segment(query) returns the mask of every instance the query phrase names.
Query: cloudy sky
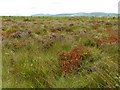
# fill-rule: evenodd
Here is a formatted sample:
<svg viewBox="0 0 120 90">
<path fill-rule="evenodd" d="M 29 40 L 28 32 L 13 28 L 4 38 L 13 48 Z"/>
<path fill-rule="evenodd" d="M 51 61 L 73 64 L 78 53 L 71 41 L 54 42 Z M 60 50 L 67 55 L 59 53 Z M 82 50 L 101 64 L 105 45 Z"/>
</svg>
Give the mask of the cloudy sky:
<svg viewBox="0 0 120 90">
<path fill-rule="evenodd" d="M 29 16 L 29 15 L 42 13 L 47 14 L 51 14 L 68 13 L 85 12 L 99 12 L 114 13 L 118 13 L 118 1 L 120 0 L 0 0 L 0 16 L 2 15 L 6 16 L 11 15 L 16 15 Z"/>
</svg>

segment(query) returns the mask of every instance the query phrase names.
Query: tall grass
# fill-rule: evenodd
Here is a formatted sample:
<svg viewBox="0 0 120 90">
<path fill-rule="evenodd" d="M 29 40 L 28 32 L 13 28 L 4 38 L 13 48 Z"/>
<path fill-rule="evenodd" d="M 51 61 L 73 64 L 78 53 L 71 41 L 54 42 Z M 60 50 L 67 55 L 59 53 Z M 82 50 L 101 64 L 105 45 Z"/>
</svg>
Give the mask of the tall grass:
<svg viewBox="0 0 120 90">
<path fill-rule="evenodd" d="M 20 37 L 16 37 L 14 36 L 18 35 L 13 33 L 13 37 L 12 35 L 7 37 L 4 36 L 2 47 L 2 59 L 3 65 L 2 74 L 3 72 L 2 78 L 3 88 L 115 88 L 120 87 L 118 83 L 120 82 L 119 80 L 118 67 L 118 49 L 117 42 L 110 44 L 107 42 L 102 42 L 102 44 L 95 41 L 94 37 L 95 38 L 102 40 L 103 40 L 104 35 L 106 40 L 108 34 L 104 29 L 104 27 L 109 20 L 111 22 L 109 22 L 111 26 L 110 26 L 114 32 L 115 27 L 111 27 L 117 20 L 117 18 L 113 19 L 112 17 L 108 18 L 104 17 L 68 17 L 3 17 L 3 32 L 9 32 L 5 30 L 11 30 L 16 29 L 22 33 Z M 75 46 L 80 44 L 84 45 L 89 51 L 91 54 L 83 57 L 82 65 L 78 69 L 67 74 L 62 73 L 60 70 L 60 66 L 58 62 L 58 52 L 67 51 L 73 50 Z M 59 27 L 63 26 L 62 31 L 58 31 L 55 33 L 52 32 L 51 29 L 55 28 L 56 30 L 58 25 Z M 91 24 L 93 24 L 90 22 L 94 22 L 98 24 L 98 26 L 101 25 L 97 30 L 92 30 L 94 29 Z M 30 35 L 27 33 L 29 29 L 33 31 Z M 99 20 L 103 20 L 103 23 L 98 23 Z M 15 46 L 15 43 L 17 43 L 17 46 Z M 27 39 L 30 38 L 30 41 Z M 17 25 L 13 27 L 13 25 Z"/>
</svg>

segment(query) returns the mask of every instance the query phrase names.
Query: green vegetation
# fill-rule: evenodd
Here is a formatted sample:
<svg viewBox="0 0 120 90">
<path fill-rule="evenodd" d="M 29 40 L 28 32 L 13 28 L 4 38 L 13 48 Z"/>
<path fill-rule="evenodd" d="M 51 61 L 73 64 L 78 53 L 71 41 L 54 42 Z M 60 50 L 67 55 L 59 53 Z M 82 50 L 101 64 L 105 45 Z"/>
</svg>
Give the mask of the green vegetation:
<svg viewBox="0 0 120 90">
<path fill-rule="evenodd" d="M 3 68 L 2 72 L 3 88 L 116 88 L 120 87 L 119 82 L 120 84 L 120 77 L 118 73 L 118 30 L 117 25 L 118 21 L 117 17 L 13 17 L 2 17 L 2 22 L 3 26 L 2 28 L 2 32 L 0 32 L 0 36 L 2 36 L 3 43 L 2 46 L 2 56 Z M 63 71 L 60 70 L 59 57 L 58 53 L 64 52 L 68 52 L 75 49 L 78 45 L 82 45 L 88 50 L 89 54 L 85 54 L 81 53 L 81 59 L 79 59 L 83 64 L 78 65 L 75 70 L 71 70 L 71 72 L 64 73 L 64 69 Z M 82 49 L 80 46 L 80 52 Z"/>
</svg>

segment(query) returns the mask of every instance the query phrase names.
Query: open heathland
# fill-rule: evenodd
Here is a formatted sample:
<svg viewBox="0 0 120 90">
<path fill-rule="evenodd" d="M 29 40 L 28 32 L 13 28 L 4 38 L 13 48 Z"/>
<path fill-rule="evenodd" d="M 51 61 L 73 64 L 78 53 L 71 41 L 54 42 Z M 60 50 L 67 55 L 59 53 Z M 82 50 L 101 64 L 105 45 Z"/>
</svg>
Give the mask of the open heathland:
<svg viewBox="0 0 120 90">
<path fill-rule="evenodd" d="M 2 38 L 2 63 L 3 67 L 2 72 L 2 87 L 5 88 L 115 88 L 120 87 L 119 82 L 120 84 L 120 77 L 118 73 L 118 18 L 116 17 L 71 17 L 31 17 L 33 16 L 27 17 L 23 17 L 3 16 L 2 19 L 2 32 L 1 30 L 0 35 Z"/>
</svg>

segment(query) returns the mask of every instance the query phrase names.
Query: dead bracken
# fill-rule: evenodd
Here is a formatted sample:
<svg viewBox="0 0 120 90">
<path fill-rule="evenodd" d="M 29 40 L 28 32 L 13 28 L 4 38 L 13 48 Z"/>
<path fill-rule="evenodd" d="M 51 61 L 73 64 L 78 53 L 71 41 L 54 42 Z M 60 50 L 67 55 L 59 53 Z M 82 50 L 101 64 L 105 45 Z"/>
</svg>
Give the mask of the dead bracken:
<svg viewBox="0 0 120 90">
<path fill-rule="evenodd" d="M 69 51 L 59 52 L 58 54 L 58 58 L 59 62 L 58 60 L 60 67 L 60 71 L 64 73 L 65 75 L 67 73 L 78 69 L 81 64 L 82 66 L 82 56 L 88 53 L 89 53 L 89 52 L 85 46 L 83 45 L 79 45 L 77 46 L 73 49 Z"/>
</svg>

